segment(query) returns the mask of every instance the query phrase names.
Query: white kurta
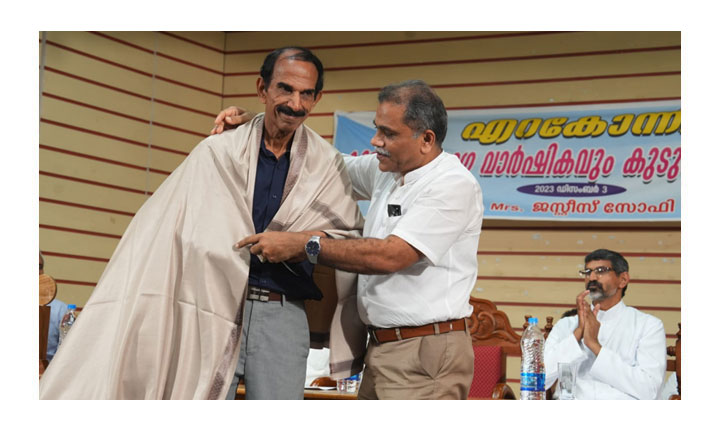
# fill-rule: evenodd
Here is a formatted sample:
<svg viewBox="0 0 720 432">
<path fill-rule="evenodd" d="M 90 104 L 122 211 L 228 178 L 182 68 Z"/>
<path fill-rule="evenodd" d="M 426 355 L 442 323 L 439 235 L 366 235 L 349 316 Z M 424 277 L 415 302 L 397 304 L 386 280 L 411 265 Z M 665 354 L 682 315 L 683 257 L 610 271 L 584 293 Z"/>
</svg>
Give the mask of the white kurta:
<svg viewBox="0 0 720 432">
<path fill-rule="evenodd" d="M 544 355 L 546 370 L 546 387 L 550 388 L 557 379 L 557 364 L 561 362 L 578 364 L 578 373 L 574 390 L 576 399 L 655 399 L 661 387 L 666 367 L 666 341 L 663 323 L 658 318 L 625 305 L 622 301 L 607 311 L 599 311 L 598 319 L 601 324 L 598 337 L 602 349 L 597 356 L 583 343 L 578 343 L 572 332 L 577 328 L 578 316 L 561 319 L 553 328 L 546 341 Z"/>
<path fill-rule="evenodd" d="M 483 215 L 482 193 L 479 184 L 456 156 L 443 152 L 429 163 L 406 174 L 403 178 L 400 174 L 379 171 L 376 155 L 344 158 L 352 180 L 354 193 L 360 198 L 371 199 L 363 232 L 363 237 L 384 238 L 393 235 L 401 238 L 421 252 L 425 257 L 407 268 L 388 275 L 358 275 L 358 311 L 364 323 L 377 327 L 389 328 L 403 326 L 416 326 L 470 316 L 472 309 L 468 301 L 477 279 L 477 250 Z M 388 214 L 388 205 L 398 206 L 397 214 Z"/>
</svg>

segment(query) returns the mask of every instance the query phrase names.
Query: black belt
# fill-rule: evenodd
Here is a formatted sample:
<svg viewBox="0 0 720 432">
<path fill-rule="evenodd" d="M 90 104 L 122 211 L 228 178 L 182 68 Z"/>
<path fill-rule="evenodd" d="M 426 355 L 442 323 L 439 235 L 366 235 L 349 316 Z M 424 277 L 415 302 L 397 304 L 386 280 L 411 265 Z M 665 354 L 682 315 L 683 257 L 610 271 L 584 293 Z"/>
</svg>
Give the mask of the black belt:
<svg viewBox="0 0 720 432">
<path fill-rule="evenodd" d="M 252 286 L 248 286 L 247 295 L 247 300 L 252 300 L 264 302 L 273 301 L 282 301 L 284 295 L 280 293 L 274 292 L 267 289 Z M 285 300 L 292 301 L 293 299 L 288 298 L 285 295 Z"/>
</svg>

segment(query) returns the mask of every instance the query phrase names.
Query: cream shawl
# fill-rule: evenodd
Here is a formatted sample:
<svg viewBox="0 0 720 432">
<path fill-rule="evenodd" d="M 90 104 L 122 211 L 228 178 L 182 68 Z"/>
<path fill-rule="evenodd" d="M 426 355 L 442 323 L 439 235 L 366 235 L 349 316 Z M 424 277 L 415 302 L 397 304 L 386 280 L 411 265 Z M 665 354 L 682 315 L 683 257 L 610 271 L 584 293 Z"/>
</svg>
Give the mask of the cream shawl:
<svg viewBox="0 0 720 432">
<path fill-rule="evenodd" d="M 264 117 L 261 113 L 241 128 L 204 139 L 145 203 L 133 218 L 86 305 L 40 381 L 40 399 L 223 399 L 228 391 L 238 356 L 250 256 L 247 248 L 237 251 L 232 247 L 235 242 L 253 233 L 252 204 L 258 154 Z M 291 150 L 291 161 L 281 205 L 268 230 L 281 231 L 323 230 L 333 236 L 357 236 L 362 227 L 362 217 L 351 195 L 352 188 L 341 155 L 317 134 L 304 125 L 295 132 Z M 356 311 L 356 275 L 336 271 L 337 307 L 330 332 L 331 368 L 335 377 L 350 375 L 360 370 L 367 335 Z"/>
</svg>

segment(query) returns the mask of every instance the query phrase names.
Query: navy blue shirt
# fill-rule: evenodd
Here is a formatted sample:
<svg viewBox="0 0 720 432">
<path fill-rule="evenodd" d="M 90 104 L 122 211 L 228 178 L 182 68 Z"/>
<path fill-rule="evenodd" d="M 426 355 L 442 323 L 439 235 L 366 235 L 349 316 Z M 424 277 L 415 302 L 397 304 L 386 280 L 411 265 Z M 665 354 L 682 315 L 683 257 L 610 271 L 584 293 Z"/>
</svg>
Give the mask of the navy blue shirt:
<svg viewBox="0 0 720 432">
<path fill-rule="evenodd" d="M 265 147 L 264 136 L 261 141 L 255 183 L 252 213 L 254 226 L 256 233 L 263 233 L 280 207 L 284 187 L 290 164 L 290 145 L 285 153 L 278 158 Z M 321 299 L 322 295 L 312 277 L 314 266 L 307 260 L 297 263 L 286 263 L 297 275 L 292 274 L 282 263 L 261 263 L 255 254 L 251 256 L 248 285 L 269 289 L 271 291 L 284 294 L 290 299 Z"/>
</svg>

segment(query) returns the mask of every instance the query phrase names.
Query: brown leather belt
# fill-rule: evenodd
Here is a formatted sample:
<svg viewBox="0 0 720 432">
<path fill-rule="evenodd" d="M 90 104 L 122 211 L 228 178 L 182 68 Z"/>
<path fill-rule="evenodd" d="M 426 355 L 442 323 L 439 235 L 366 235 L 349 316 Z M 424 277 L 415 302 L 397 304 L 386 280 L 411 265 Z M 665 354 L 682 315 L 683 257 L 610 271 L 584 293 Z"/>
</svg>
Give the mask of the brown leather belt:
<svg viewBox="0 0 720 432">
<path fill-rule="evenodd" d="M 424 325 L 415 327 L 382 328 L 369 328 L 371 338 L 377 343 L 383 343 L 403 340 L 416 337 L 447 333 L 454 331 L 464 331 L 466 328 L 466 318 L 452 320 Z"/>
<path fill-rule="evenodd" d="M 283 294 L 275 292 L 270 291 L 267 289 L 260 288 L 252 286 L 248 286 L 247 295 L 247 299 L 259 301 L 263 302 L 274 301 L 283 301 Z M 285 298 L 289 301 L 290 299 Z"/>
</svg>

